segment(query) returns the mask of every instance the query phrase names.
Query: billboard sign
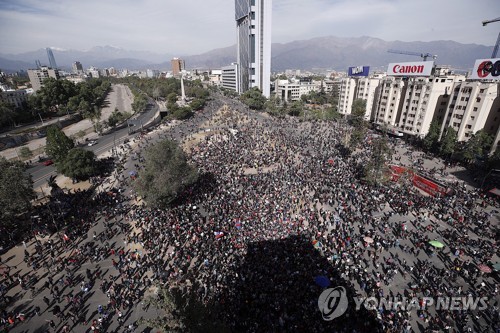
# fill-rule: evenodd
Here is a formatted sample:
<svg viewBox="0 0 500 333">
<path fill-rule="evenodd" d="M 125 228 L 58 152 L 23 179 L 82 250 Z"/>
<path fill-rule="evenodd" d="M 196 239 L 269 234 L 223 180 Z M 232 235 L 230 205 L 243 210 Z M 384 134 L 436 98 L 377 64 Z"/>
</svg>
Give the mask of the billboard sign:
<svg viewBox="0 0 500 333">
<path fill-rule="evenodd" d="M 349 76 L 362 77 L 367 77 L 369 73 L 369 66 L 358 66 L 356 67 L 349 67 L 348 70 L 348 74 Z"/>
<path fill-rule="evenodd" d="M 472 75 L 468 78 L 472 79 L 493 80 L 500 80 L 500 58 L 492 58 L 488 59 L 480 59 L 476 60 L 472 73 Z"/>
<path fill-rule="evenodd" d="M 391 63 L 388 65 L 387 74 L 389 76 L 430 76 L 434 65 L 434 61 L 422 61 L 420 62 L 413 62 Z"/>
</svg>

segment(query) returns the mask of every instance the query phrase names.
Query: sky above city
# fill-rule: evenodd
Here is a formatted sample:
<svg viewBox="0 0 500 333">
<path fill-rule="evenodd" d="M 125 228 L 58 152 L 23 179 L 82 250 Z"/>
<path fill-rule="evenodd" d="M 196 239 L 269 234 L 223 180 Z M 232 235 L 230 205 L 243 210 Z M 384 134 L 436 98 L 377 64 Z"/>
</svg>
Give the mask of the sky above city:
<svg viewBox="0 0 500 333">
<path fill-rule="evenodd" d="M 149 51 L 162 54 L 192 55 L 235 44 L 234 0 L 44 0 L 0 0 L 0 53 L 18 53 L 49 47 L 64 49 L 87 50 L 95 46 L 109 45 L 130 50 Z M 500 16 L 500 1 L 494 0 L 273 0 L 272 41 L 280 43 L 325 36 L 351 37 L 370 36 L 390 41 L 395 40 L 412 41 L 451 40 L 463 43 L 493 45 L 500 30 L 500 22 L 492 23 L 484 28 L 480 22 Z"/>
</svg>

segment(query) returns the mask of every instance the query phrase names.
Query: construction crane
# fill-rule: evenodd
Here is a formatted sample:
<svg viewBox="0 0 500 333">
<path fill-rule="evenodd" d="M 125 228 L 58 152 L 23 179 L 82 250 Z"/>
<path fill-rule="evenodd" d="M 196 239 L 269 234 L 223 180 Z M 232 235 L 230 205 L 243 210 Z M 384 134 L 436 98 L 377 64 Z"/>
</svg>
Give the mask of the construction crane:
<svg viewBox="0 0 500 333">
<path fill-rule="evenodd" d="M 419 56 L 424 60 L 422 61 L 427 61 L 427 58 L 431 57 L 434 59 L 438 58 L 437 57 L 437 55 L 433 55 L 429 53 L 423 53 L 408 51 L 403 51 L 391 49 L 390 49 L 386 52 L 391 53 L 408 55 Z"/>
<path fill-rule="evenodd" d="M 500 43 L 500 34 L 499 32 L 496 43 L 494 47 L 493 52 L 491 57 L 494 58 L 496 58 L 498 51 Z M 498 18 L 490 20 L 486 20 L 482 22 L 482 25 L 485 26 L 490 23 L 491 23 L 495 22 L 500 21 L 500 17 L 498 17 Z"/>
</svg>

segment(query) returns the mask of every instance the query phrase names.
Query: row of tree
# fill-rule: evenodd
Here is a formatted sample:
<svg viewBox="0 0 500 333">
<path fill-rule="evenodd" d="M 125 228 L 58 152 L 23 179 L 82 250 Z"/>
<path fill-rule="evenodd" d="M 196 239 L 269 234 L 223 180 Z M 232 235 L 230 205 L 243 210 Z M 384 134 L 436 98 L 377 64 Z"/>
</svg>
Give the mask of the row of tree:
<svg viewBox="0 0 500 333">
<path fill-rule="evenodd" d="M 239 99 L 252 110 L 265 111 L 273 116 L 279 117 L 283 117 L 287 115 L 297 117 L 301 117 L 311 119 L 319 119 L 330 120 L 339 119 L 340 115 L 337 111 L 337 105 L 338 97 L 334 94 L 327 94 L 322 90 L 319 92 L 312 91 L 308 94 L 302 95 L 300 100 L 296 101 L 288 102 L 274 95 L 267 99 L 263 96 L 261 91 L 256 86 L 241 95 Z"/>
<path fill-rule="evenodd" d="M 69 80 L 49 78 L 44 80 L 43 85 L 35 94 L 29 96 L 26 104 L 20 108 L 17 108 L 4 102 L 0 102 L 0 127 L 6 127 L 21 122 L 29 122 L 37 119 L 41 116 L 60 115 L 75 113 L 81 114 L 84 118 L 93 119 L 100 117 L 100 111 L 104 104 L 105 99 L 111 87 L 110 81 L 99 79 L 93 79 L 75 84 Z"/>
<path fill-rule="evenodd" d="M 498 149 L 492 154 L 490 154 L 494 139 L 492 135 L 481 129 L 475 133 L 465 142 L 457 142 L 457 131 L 450 127 L 446 128 L 441 136 L 441 126 L 437 121 L 433 121 L 430 126 L 428 133 L 424 138 L 421 143 L 424 149 L 428 152 L 439 156 L 448 160 L 459 160 L 470 166 L 481 165 L 487 169 L 500 168 L 500 150 Z"/>
</svg>

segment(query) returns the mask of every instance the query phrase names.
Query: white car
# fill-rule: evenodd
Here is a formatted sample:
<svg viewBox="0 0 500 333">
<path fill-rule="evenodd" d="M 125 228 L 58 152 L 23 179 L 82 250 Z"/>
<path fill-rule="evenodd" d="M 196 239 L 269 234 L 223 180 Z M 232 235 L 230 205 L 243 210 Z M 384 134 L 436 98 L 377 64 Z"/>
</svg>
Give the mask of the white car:
<svg viewBox="0 0 500 333">
<path fill-rule="evenodd" d="M 97 144 L 99 142 L 96 140 L 91 140 L 88 144 L 89 147 Z"/>
</svg>

